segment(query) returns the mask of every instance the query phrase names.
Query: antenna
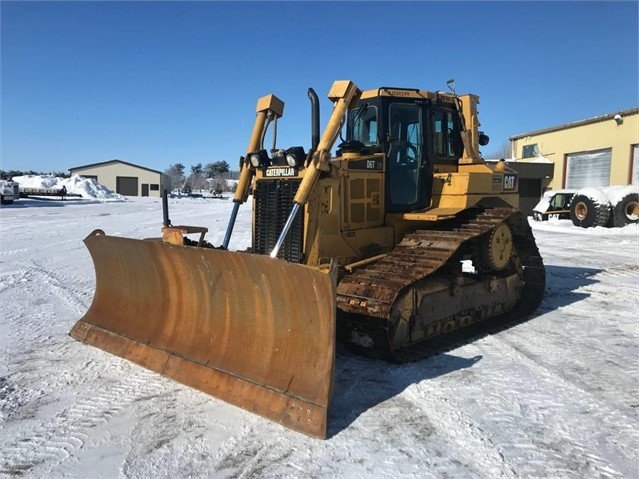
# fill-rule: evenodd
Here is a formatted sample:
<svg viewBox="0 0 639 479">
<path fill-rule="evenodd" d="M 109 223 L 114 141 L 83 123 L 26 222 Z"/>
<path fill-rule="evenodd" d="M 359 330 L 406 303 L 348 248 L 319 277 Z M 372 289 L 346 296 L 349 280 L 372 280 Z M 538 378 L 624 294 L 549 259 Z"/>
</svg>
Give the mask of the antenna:
<svg viewBox="0 0 639 479">
<path fill-rule="evenodd" d="M 446 83 L 447 87 L 451 90 L 454 95 L 456 95 L 455 86 L 455 80 L 453 79 L 449 79 Z"/>
</svg>

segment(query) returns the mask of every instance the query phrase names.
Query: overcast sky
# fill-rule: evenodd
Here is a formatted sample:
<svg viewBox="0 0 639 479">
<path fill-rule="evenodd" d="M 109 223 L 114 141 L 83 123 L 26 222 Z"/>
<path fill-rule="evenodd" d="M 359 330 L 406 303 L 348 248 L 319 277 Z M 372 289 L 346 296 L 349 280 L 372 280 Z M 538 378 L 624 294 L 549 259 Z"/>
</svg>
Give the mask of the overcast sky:
<svg viewBox="0 0 639 479">
<path fill-rule="evenodd" d="M 310 145 L 310 108 L 305 89 L 312 86 L 322 98 L 322 125 L 327 120 L 330 104 L 325 97 L 334 79 L 352 79 L 362 90 L 390 85 L 444 91 L 446 79 L 455 78 L 458 91 L 479 94 L 481 127 L 491 138 L 491 144 L 483 149 L 485 155 L 505 144 L 511 135 L 638 106 L 638 2 L 405 2 L 235 2 L 149 2 L 22 3 L 1 1 L 1 168 L 59 172 L 75 166 L 117 158 L 162 171 L 177 161 L 187 166 L 224 160 L 234 169 L 245 150 L 253 123 L 257 98 L 271 92 L 286 102 L 284 117 L 280 122 L 278 146 Z"/>
</svg>

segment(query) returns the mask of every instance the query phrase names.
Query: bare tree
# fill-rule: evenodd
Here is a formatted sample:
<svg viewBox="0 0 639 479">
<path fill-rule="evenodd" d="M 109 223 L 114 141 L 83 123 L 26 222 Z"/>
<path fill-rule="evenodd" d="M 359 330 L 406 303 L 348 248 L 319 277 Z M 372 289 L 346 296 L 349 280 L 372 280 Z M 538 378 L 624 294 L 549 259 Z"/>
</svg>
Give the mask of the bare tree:
<svg viewBox="0 0 639 479">
<path fill-rule="evenodd" d="M 505 142 L 499 147 L 492 151 L 488 154 L 483 156 L 486 158 L 493 159 L 511 159 L 511 147 L 510 142 Z"/>
<path fill-rule="evenodd" d="M 184 169 L 186 168 L 180 162 L 170 166 L 164 173 L 169 179 L 169 189 L 182 188 L 184 184 L 185 180 Z"/>
</svg>

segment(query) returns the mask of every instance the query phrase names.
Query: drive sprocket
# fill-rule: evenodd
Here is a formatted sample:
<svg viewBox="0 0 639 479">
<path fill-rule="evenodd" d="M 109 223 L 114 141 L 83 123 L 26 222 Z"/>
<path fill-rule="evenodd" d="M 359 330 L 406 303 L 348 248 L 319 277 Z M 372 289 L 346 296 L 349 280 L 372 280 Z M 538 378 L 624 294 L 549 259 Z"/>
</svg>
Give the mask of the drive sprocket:
<svg viewBox="0 0 639 479">
<path fill-rule="evenodd" d="M 488 232 L 477 242 L 473 252 L 472 259 L 474 265 L 478 272 L 502 271 L 509 265 L 513 250 L 513 236 L 509 226 L 504 222 Z"/>
</svg>

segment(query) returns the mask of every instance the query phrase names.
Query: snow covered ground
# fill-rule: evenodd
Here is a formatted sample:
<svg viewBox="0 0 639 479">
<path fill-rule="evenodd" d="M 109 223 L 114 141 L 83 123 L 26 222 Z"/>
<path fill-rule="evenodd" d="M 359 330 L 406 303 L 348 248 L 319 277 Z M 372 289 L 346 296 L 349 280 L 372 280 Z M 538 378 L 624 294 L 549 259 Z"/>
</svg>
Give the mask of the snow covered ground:
<svg viewBox="0 0 639 479">
<path fill-rule="evenodd" d="M 639 330 L 637 323 L 639 276 L 639 230 L 635 224 L 621 229 L 581 229 L 564 220 L 532 224 L 547 269 L 548 289 L 538 315 L 528 321 L 418 363 L 398 366 L 359 357 L 340 349 L 337 356 L 336 387 L 329 419 L 329 440 L 314 440 L 69 338 L 68 331 L 90 306 L 94 288 L 93 265 L 81 239 L 98 227 L 110 234 L 141 238 L 160 235 L 161 209 L 160 199 L 138 198 L 127 201 L 44 201 L 22 199 L 0 210 L 0 477 L 36 477 L 111 478 L 217 477 L 498 478 L 639 478 L 638 386 L 639 382 Z M 171 217 L 175 223 L 209 226 L 211 243 L 221 244 L 232 204 L 231 200 L 170 199 Z M 230 249 L 245 248 L 250 242 L 250 206 L 241 207 Z"/>
</svg>

